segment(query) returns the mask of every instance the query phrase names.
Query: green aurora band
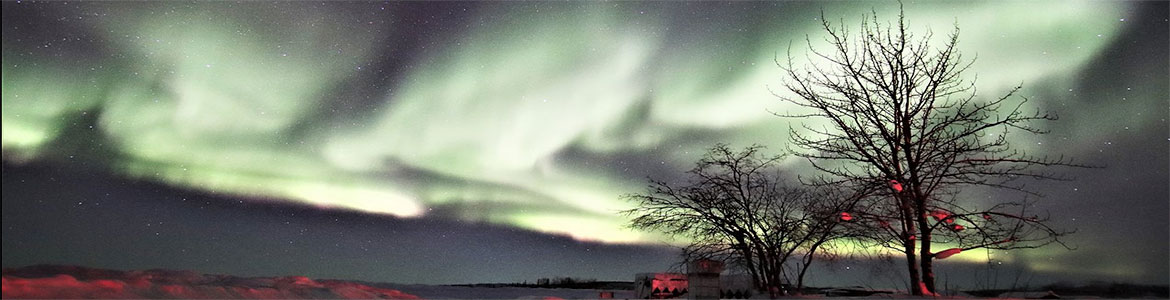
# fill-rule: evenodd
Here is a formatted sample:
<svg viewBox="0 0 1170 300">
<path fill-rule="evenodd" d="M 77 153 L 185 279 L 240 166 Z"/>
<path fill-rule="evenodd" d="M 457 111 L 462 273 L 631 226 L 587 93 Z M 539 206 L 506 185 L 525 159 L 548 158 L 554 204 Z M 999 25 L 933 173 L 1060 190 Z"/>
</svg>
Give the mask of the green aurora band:
<svg viewBox="0 0 1170 300">
<path fill-rule="evenodd" d="M 268 11 L 260 4 L 217 10 L 225 3 L 193 3 L 185 9 L 167 10 L 157 3 L 83 3 L 106 17 L 72 21 L 104 36 L 102 54 L 84 65 L 63 63 L 51 56 L 10 47 L 6 36 L 3 54 L 3 159 L 14 162 L 72 157 L 52 146 L 64 142 L 69 127 L 80 118 L 95 117 L 99 126 L 92 128 L 113 154 L 101 157 L 106 165 L 122 175 L 196 190 L 411 218 L 432 214 L 472 222 L 485 222 L 609 243 L 658 243 L 666 238 L 625 228 L 626 218 L 614 213 L 631 207 L 618 196 L 643 189 L 646 165 L 623 175 L 622 161 L 565 159 L 567 153 L 590 157 L 640 153 L 665 170 L 685 171 L 711 143 L 760 144 L 783 150 L 789 126 L 800 121 L 777 118 L 771 112 L 789 111 L 768 89 L 779 86 L 781 72 L 772 60 L 791 46 L 793 54 L 805 53 L 804 36 L 820 37 L 816 13 L 797 19 L 768 18 L 772 10 L 741 18 L 740 24 L 693 22 L 694 26 L 671 26 L 672 4 L 548 3 L 538 8 L 528 3 L 499 3 L 473 14 L 475 28 L 430 41 L 428 50 L 388 87 L 379 87 L 378 104 L 368 111 L 346 106 L 364 95 L 355 83 L 375 57 L 377 46 L 395 42 L 405 29 L 370 30 L 342 10 Z M 978 83 L 981 95 L 996 95 L 1022 82 L 1064 86 L 1119 31 L 1126 2 L 1036 2 L 1001 3 L 930 3 L 907 5 L 909 25 L 918 31 L 933 27 L 937 41 L 957 23 L 961 29 L 961 52 L 979 59 L 968 74 L 981 74 Z M 844 7 L 845 3 L 792 3 L 811 12 L 819 8 L 852 27 L 868 7 Z M 882 17 L 896 16 L 896 7 L 885 5 L 875 8 Z M 797 173 L 808 169 L 797 160 L 784 162 Z M 379 18 L 392 20 L 396 12 L 388 11 Z M 1025 95 L 1039 94 L 1043 89 L 1025 89 Z M 969 255 L 971 261 L 985 261 L 984 255 Z"/>
</svg>

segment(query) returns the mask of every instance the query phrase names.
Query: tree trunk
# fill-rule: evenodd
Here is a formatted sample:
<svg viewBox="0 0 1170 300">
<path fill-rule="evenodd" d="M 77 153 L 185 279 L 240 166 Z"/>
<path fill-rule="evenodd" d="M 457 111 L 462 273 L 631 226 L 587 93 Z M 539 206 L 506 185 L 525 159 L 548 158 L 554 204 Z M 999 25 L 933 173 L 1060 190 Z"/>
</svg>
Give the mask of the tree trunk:
<svg viewBox="0 0 1170 300">
<path fill-rule="evenodd" d="M 777 264 L 777 260 L 774 258 L 768 262 L 770 271 L 768 275 L 769 279 L 769 290 L 772 298 L 777 298 L 775 297 L 781 296 L 780 291 L 782 279 L 782 269 Z M 774 257 L 775 254 L 768 254 Z"/>
<path fill-rule="evenodd" d="M 898 201 L 901 212 L 901 221 L 904 236 L 902 238 L 908 274 L 910 279 L 909 286 L 912 295 L 919 296 L 923 295 L 922 283 L 919 271 L 919 264 L 916 253 L 916 241 L 914 237 L 916 233 L 916 219 L 914 219 L 915 211 L 911 206 L 910 200 L 903 196 L 894 195 Z"/>
<path fill-rule="evenodd" d="M 933 257 L 929 254 L 924 254 L 921 259 L 922 277 L 923 284 L 927 290 L 923 293 L 928 293 L 932 295 L 938 295 L 938 293 L 935 284 L 935 277 L 933 271 Z M 926 253 L 927 249 L 922 251 Z M 929 247 L 923 248 L 928 249 Z"/>
<path fill-rule="evenodd" d="M 753 250 L 757 259 L 760 270 L 761 280 L 761 287 L 765 289 L 769 289 L 771 287 L 772 283 L 771 257 L 768 257 L 766 253 L 756 245 L 752 245 Z"/>
<path fill-rule="evenodd" d="M 920 262 L 922 275 L 922 282 L 925 289 L 923 294 L 933 295 L 937 295 L 937 290 L 935 286 L 935 277 L 933 271 L 933 255 L 931 252 L 931 233 L 929 229 L 924 227 L 922 241 Z"/>
<path fill-rule="evenodd" d="M 811 264 L 813 260 L 813 254 L 815 250 L 811 250 L 807 256 L 804 260 L 800 270 L 797 276 L 797 283 L 795 287 L 794 295 L 798 296 L 803 295 L 804 281 L 804 277 Z"/>
<path fill-rule="evenodd" d="M 815 243 L 810 246 L 806 255 L 803 260 L 803 265 L 797 277 L 797 283 L 794 294 L 798 296 L 803 295 L 804 281 L 804 277 L 815 258 L 814 255 L 821 245 L 828 241 L 826 237 L 832 231 L 826 230 Z"/>
<path fill-rule="evenodd" d="M 753 250 L 747 244 L 743 237 L 737 236 L 738 247 L 743 254 L 747 268 L 749 272 L 752 282 L 756 289 L 762 289 L 763 285 L 761 280 L 760 275 L 756 267 L 754 259 L 752 253 Z"/>
<path fill-rule="evenodd" d="M 907 262 L 907 266 L 910 279 L 910 287 L 912 295 L 920 296 L 923 295 L 921 280 L 918 267 L 919 265 L 916 257 L 914 241 L 907 238 L 905 242 L 905 252 L 904 252 Z"/>
<path fill-rule="evenodd" d="M 918 213 L 915 217 L 919 227 L 920 237 L 919 239 L 921 243 L 919 257 L 921 268 L 922 291 L 923 295 L 937 295 L 935 285 L 933 270 L 933 254 L 931 253 L 932 239 L 932 228 L 928 222 L 926 200 L 917 189 L 917 184 L 915 187 L 915 202 Z"/>
</svg>

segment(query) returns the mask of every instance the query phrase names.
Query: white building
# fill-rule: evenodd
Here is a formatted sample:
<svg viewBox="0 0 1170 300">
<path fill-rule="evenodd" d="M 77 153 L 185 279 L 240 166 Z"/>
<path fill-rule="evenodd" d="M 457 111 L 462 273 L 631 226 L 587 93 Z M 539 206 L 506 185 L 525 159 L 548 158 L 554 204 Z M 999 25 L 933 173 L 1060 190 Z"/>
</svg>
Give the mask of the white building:
<svg viewBox="0 0 1170 300">
<path fill-rule="evenodd" d="M 722 262 L 711 260 L 699 260 L 688 264 L 688 273 L 640 273 L 635 276 L 635 298 L 644 299 L 665 299 L 674 298 L 707 299 L 746 298 L 750 297 L 754 294 L 750 277 L 745 275 L 739 275 L 721 276 L 724 266 Z"/>
</svg>

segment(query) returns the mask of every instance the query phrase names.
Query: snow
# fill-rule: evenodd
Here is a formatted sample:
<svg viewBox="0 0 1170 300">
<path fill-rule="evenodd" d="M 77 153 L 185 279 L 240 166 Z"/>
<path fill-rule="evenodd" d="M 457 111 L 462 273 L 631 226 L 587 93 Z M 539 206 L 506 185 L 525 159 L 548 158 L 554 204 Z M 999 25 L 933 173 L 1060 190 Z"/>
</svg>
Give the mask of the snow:
<svg viewBox="0 0 1170 300">
<path fill-rule="evenodd" d="M 457 286 L 379 284 L 378 286 L 394 289 L 426 299 L 546 299 L 550 297 L 565 299 L 598 299 L 601 292 L 614 292 L 614 299 L 629 299 L 634 297 L 634 292 L 630 290 L 573 289 L 534 288 L 516 287 L 479 287 Z"/>
</svg>

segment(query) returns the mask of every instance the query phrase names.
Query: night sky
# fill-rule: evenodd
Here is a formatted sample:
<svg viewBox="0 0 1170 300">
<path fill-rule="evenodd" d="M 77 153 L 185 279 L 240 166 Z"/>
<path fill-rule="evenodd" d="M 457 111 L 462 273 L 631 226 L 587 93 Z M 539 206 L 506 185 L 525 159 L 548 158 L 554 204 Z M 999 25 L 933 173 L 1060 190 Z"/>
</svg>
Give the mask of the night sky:
<svg viewBox="0 0 1170 300">
<path fill-rule="evenodd" d="M 558 275 L 631 281 L 634 273 L 665 270 L 677 259 L 673 241 L 655 233 L 631 230 L 618 211 L 632 207 L 619 196 L 644 189 L 647 177 L 676 181 L 711 146 L 722 141 L 738 147 L 761 143 L 777 154 L 787 149 L 788 129 L 802 120 L 774 116 L 791 108 L 771 94 L 784 79 L 773 58 L 789 49 L 804 54 L 803 37 L 819 38 L 819 15 L 854 26 L 871 8 L 888 20 L 896 14 L 897 4 L 882 2 L 242 2 L 3 2 L 3 267 L 50 263 L 121 269 L 169 268 L 248 276 L 288 275 L 408 283 L 514 282 Z M 905 2 L 906 15 L 916 33 L 932 29 L 940 39 L 958 22 L 961 53 L 977 60 L 969 72 L 983 97 L 994 97 L 1021 83 L 1036 109 L 1056 112 L 1061 120 L 1040 125 L 1052 134 L 1011 136 L 1013 145 L 1032 154 L 1062 155 L 1105 168 L 1063 170 L 1077 181 L 1031 183 L 1029 187 L 1045 195 L 1033 209 L 1049 212 L 1056 226 L 1079 231 L 1067 239 L 1074 251 L 1055 246 L 1031 250 L 964 253 L 942 262 L 939 279 L 973 287 L 996 273 L 1001 285 L 1018 275 L 1032 283 L 1093 280 L 1170 283 L 1170 108 L 1169 5 L 1165 2 Z M 814 270 L 812 284 L 896 286 L 898 268 L 882 271 L 878 261 L 848 260 Z M 1019 193 L 970 189 L 963 194 L 973 204 L 1021 199 Z M 805 162 L 791 158 L 782 164 L 790 175 L 815 175 Z"/>
</svg>

